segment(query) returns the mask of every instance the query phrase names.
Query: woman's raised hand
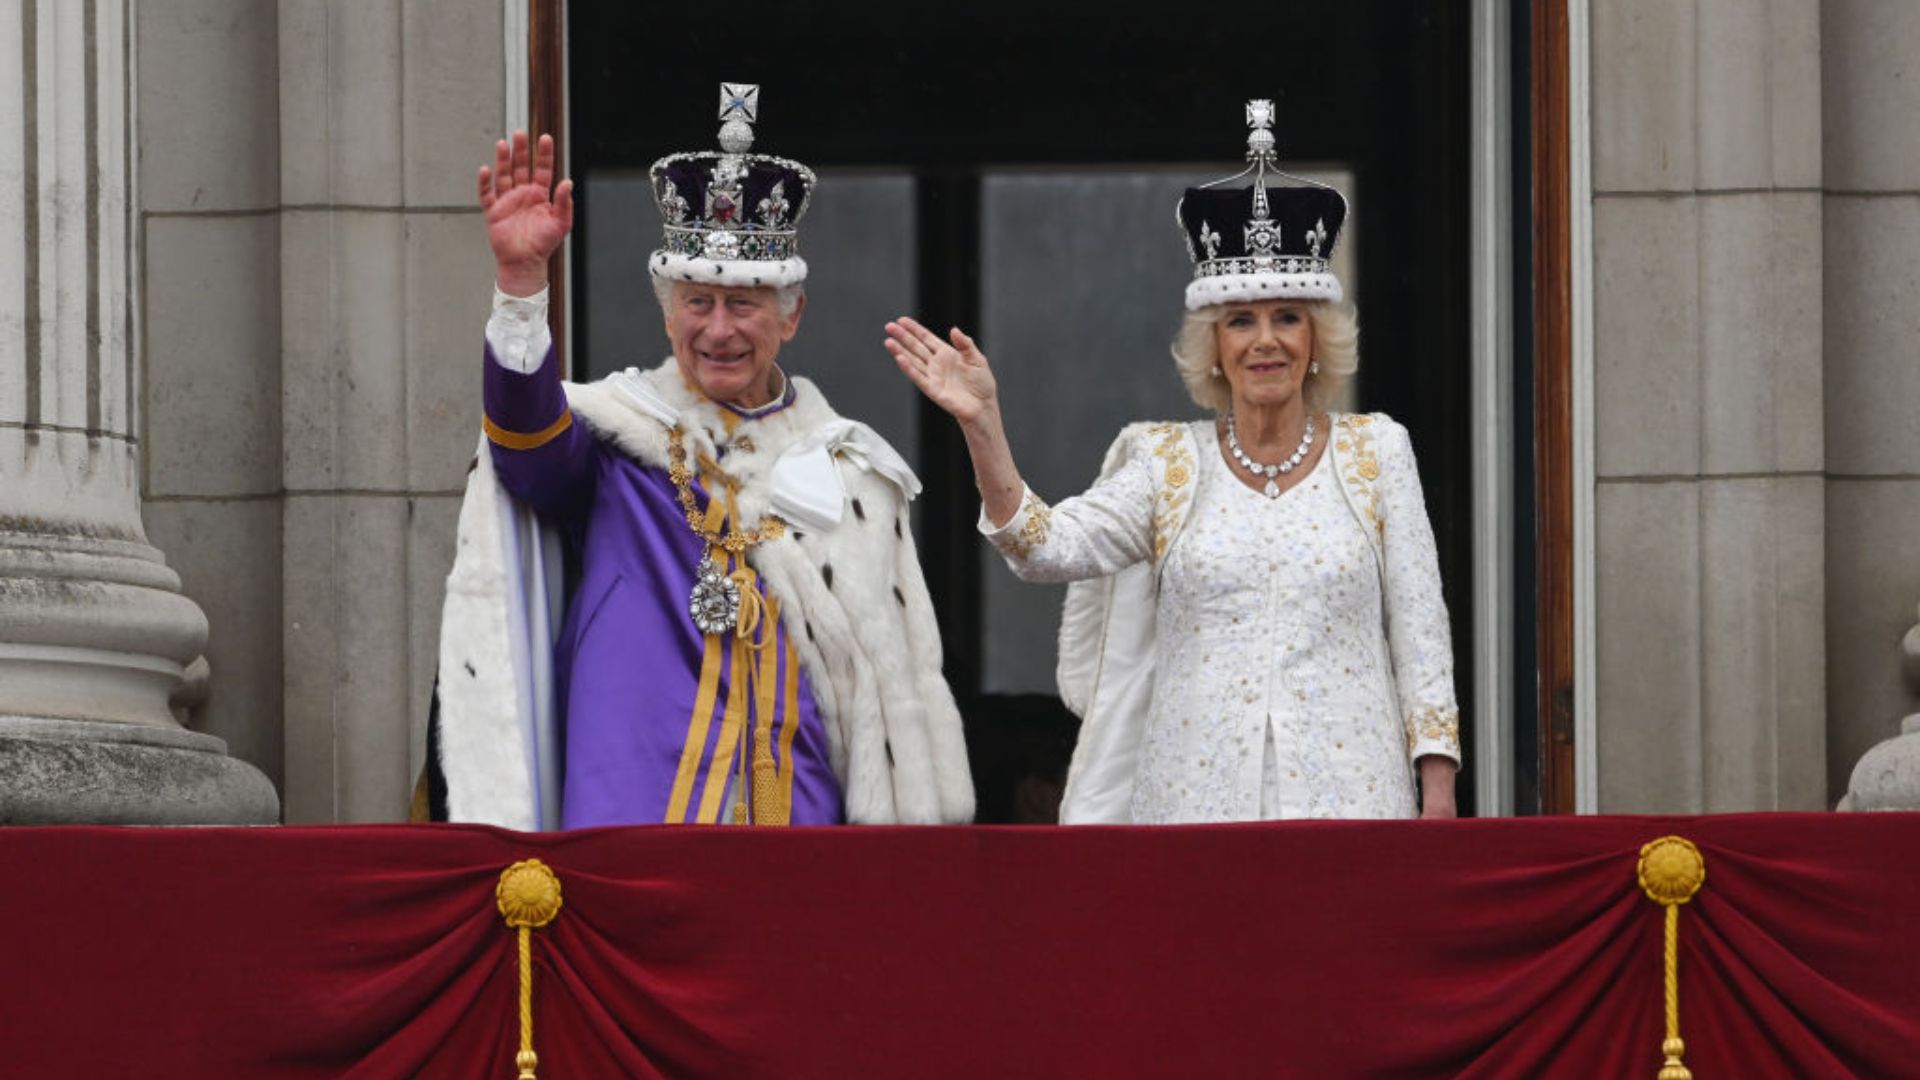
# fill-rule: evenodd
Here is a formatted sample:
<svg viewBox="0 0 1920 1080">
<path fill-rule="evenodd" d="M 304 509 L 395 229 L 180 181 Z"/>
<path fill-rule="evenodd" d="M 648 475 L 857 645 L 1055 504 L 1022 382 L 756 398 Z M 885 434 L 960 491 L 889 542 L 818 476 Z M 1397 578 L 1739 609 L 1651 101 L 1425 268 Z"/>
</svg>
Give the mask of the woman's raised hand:
<svg viewBox="0 0 1920 1080">
<path fill-rule="evenodd" d="M 478 189 L 501 289 L 513 296 L 530 296 L 546 286 L 548 261 L 570 231 L 573 219 L 572 180 L 564 179 L 554 186 L 554 145 L 551 135 L 541 135 L 531 155 L 525 131 L 515 131 L 511 141 L 497 141 L 494 164 L 479 168 Z"/>
<path fill-rule="evenodd" d="M 922 393 L 966 427 L 991 414 L 997 414 L 997 390 L 991 367 L 973 339 L 956 327 L 950 332 L 950 344 L 908 316 L 886 323 L 888 337 L 884 344 L 902 370 Z"/>
<path fill-rule="evenodd" d="M 1000 418 L 995 380 L 985 355 L 967 334 L 955 327 L 950 333 L 950 341 L 942 339 L 908 316 L 886 323 L 888 337 L 884 344 L 898 365 L 921 392 L 958 421 L 972 460 L 985 511 L 994 527 L 1005 526 L 1018 510 L 1025 488 L 1014 461 Z"/>
</svg>

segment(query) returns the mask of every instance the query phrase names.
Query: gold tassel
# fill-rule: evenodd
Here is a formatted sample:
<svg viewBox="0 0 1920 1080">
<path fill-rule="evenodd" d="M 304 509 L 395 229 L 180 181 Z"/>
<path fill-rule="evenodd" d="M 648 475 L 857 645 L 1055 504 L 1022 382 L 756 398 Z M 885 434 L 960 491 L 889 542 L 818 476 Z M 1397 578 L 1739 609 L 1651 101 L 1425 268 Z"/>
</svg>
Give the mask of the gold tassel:
<svg viewBox="0 0 1920 1080">
<path fill-rule="evenodd" d="M 752 704 L 753 718 L 751 738 L 743 741 L 738 773 L 742 786 L 734 804 L 735 824 L 787 825 L 790 812 L 781 796 L 777 766 L 772 755 L 772 724 L 777 691 L 778 652 L 776 648 L 779 607 L 758 589 L 758 576 L 741 555 L 729 576 L 740 589 L 741 605 L 734 633 L 733 672 Z"/>
<path fill-rule="evenodd" d="M 1656 1080 L 1691 1080 L 1691 1072 L 1683 1063 L 1685 1047 L 1680 1034 L 1679 1013 L 1678 952 L 1679 907 L 1691 900 L 1705 882 L 1704 859 L 1695 845 L 1679 836 L 1668 836 L 1647 843 L 1641 848 L 1637 873 L 1640 886 L 1650 899 L 1664 908 L 1664 978 L 1666 1033 L 1661 1050 L 1665 1060 Z"/>
<path fill-rule="evenodd" d="M 752 679 L 756 715 L 752 768 L 753 822 L 758 825 L 787 825 L 791 811 L 782 797 L 779 773 L 772 752 L 772 735 L 776 702 L 779 649 L 767 647 L 775 644 L 778 606 L 768 600 L 768 628 L 761 641 L 756 643 L 757 655 L 746 658 L 754 673 Z"/>
<path fill-rule="evenodd" d="M 537 1057 L 533 1045 L 531 930 L 551 923 L 562 906 L 561 884 L 554 872 L 537 858 L 516 862 L 503 871 L 496 889 L 496 902 L 506 924 L 518 931 L 520 1049 L 515 1060 L 519 1080 L 536 1080 Z"/>
</svg>

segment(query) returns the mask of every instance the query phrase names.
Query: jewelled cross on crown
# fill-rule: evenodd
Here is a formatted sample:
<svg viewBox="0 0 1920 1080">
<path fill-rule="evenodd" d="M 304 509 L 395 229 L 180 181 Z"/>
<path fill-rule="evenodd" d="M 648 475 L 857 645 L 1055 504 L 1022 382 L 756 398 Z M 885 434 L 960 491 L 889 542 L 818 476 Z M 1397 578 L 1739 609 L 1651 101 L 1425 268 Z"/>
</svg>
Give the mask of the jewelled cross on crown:
<svg viewBox="0 0 1920 1080">
<path fill-rule="evenodd" d="M 759 88 L 757 84 L 738 84 L 722 83 L 721 88 L 719 119 L 723 122 L 736 117 L 750 123 L 757 122 L 757 111 Z"/>
<path fill-rule="evenodd" d="M 754 138 L 752 125 L 757 119 L 759 88 L 756 84 L 721 83 L 719 117 L 721 121 L 719 140 L 723 153 L 713 167 L 704 215 L 717 231 L 709 232 L 702 243 L 702 253 L 712 259 L 733 259 L 740 255 L 740 240 L 733 232 L 744 209 L 742 183 L 748 168 L 742 156 L 751 148 Z"/>
<path fill-rule="evenodd" d="M 743 153 L 751 147 L 753 139 L 752 125 L 757 122 L 759 88 L 758 84 L 740 84 L 722 83 L 720 89 L 720 104 L 718 118 L 721 122 L 720 143 L 723 150 L 732 154 Z"/>
<path fill-rule="evenodd" d="M 1248 254 L 1257 259 L 1269 259 L 1280 250 L 1281 235 L 1278 223 L 1271 221 L 1265 178 L 1265 169 L 1275 166 L 1275 141 L 1271 128 L 1274 117 L 1273 102 L 1268 99 L 1252 99 L 1246 105 L 1246 120 L 1251 130 L 1248 139 L 1248 158 L 1254 169 L 1252 219 L 1245 227 L 1244 243 Z"/>
<path fill-rule="evenodd" d="M 1254 218 L 1263 220 L 1269 215 L 1264 179 L 1265 169 L 1276 166 L 1275 138 L 1271 130 L 1274 117 L 1274 106 L 1270 99 L 1253 99 L 1246 104 L 1246 121 L 1250 129 L 1247 158 L 1255 166 L 1254 205 Z"/>
</svg>

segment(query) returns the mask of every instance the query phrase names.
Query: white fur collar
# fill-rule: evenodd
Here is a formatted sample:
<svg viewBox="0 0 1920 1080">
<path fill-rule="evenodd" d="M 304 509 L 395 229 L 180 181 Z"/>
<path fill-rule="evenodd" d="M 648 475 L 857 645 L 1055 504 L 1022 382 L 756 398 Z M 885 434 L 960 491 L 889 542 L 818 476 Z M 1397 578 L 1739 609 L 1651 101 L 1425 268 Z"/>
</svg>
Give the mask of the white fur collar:
<svg viewBox="0 0 1920 1080">
<path fill-rule="evenodd" d="M 682 428 L 689 457 L 700 454 L 717 459 L 716 447 L 726 446 L 728 472 L 736 474 L 746 461 L 757 462 L 778 451 L 809 430 L 837 417 L 810 380 L 794 376 L 795 400 L 791 406 L 755 420 L 738 417 L 687 386 L 676 362 L 671 357 L 650 370 L 631 368 L 590 384 L 565 383 L 570 408 L 596 434 L 643 464 L 666 467 L 668 427 L 676 423 Z"/>
<path fill-rule="evenodd" d="M 921 485 L 904 459 L 868 425 L 838 417 L 809 379 L 788 376 L 795 391 L 792 405 L 761 417 L 747 419 L 722 408 L 687 386 L 673 358 L 648 371 L 630 367 L 592 384 L 565 384 L 571 408 L 588 427 L 642 464 L 666 467 L 669 428 L 680 426 L 690 459 L 700 454 L 719 461 L 716 446 L 726 447 L 725 469 L 743 483 L 741 510 L 754 516 L 771 510 L 797 525 L 825 531 L 839 525 L 847 492 L 833 458 L 841 457 L 896 484 L 907 501 L 917 496 Z"/>
</svg>

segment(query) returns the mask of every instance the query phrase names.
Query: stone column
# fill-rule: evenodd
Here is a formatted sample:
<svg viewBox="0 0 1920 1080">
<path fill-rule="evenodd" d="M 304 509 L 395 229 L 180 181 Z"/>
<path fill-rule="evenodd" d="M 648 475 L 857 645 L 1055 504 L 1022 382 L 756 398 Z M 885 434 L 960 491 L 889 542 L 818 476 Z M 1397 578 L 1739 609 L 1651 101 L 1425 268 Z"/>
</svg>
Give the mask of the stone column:
<svg viewBox="0 0 1920 1080">
<path fill-rule="evenodd" d="M 184 730 L 172 707 L 207 639 L 206 619 L 146 537 L 139 510 L 139 316 L 133 215 L 131 0 L 0 0 L 0 190 L 0 822 L 259 823 L 278 820 L 278 804 L 270 782 L 253 768 L 226 756 L 222 740 Z"/>
<path fill-rule="evenodd" d="M 378 822 L 404 818 L 424 756 L 424 722 L 437 659 L 437 632 L 460 497 L 479 434 L 480 344 L 491 300 L 492 261 L 474 194 L 474 174 L 502 129 L 502 5 L 496 0 L 283 0 L 279 7 L 281 391 L 283 486 L 285 801 L 288 822 Z"/>
<path fill-rule="evenodd" d="M 1826 732 L 1826 496 L 1822 353 L 1823 232 L 1821 184 L 1821 24 L 1817 0 L 1699 0 L 1690 3 L 1593 3 L 1593 112 L 1599 805 L 1604 812 L 1685 812 L 1823 808 L 1827 803 Z"/>
</svg>

